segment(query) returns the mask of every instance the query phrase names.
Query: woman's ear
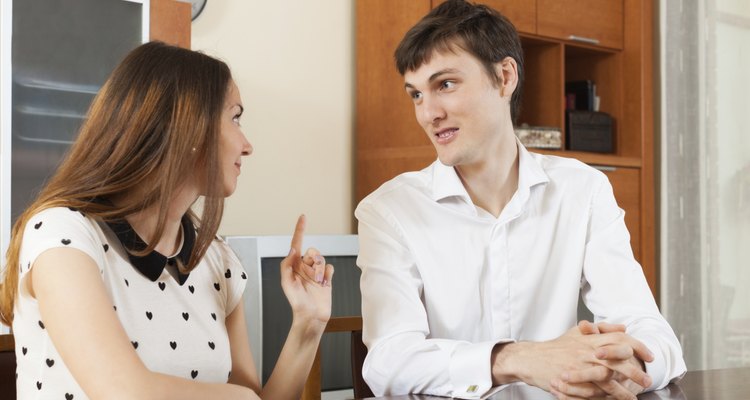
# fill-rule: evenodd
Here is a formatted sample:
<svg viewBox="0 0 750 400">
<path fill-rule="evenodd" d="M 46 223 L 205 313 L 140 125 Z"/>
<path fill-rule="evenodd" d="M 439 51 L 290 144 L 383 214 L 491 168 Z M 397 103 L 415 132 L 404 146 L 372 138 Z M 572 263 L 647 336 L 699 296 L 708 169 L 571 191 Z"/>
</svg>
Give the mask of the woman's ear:
<svg viewBox="0 0 750 400">
<path fill-rule="evenodd" d="M 518 81 L 517 62 L 511 57 L 506 57 L 505 59 L 495 64 L 495 71 L 498 78 L 498 83 L 501 96 L 510 98 L 514 92 L 517 86 Z"/>
</svg>

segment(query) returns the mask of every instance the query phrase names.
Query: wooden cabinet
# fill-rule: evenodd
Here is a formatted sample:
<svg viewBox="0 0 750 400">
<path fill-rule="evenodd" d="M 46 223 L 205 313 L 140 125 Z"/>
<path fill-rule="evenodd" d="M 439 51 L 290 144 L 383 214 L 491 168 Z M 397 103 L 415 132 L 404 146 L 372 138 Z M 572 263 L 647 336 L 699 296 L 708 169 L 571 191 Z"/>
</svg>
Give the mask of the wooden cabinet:
<svg viewBox="0 0 750 400">
<path fill-rule="evenodd" d="M 641 264 L 652 291 L 656 294 L 655 225 L 653 133 L 652 53 L 653 49 L 653 3 L 649 0 L 479 0 L 503 12 L 519 29 L 524 50 L 526 76 L 523 86 L 523 101 L 518 123 L 556 127 L 563 131 L 565 118 L 565 81 L 590 79 L 597 84 L 597 94 L 601 100 L 600 110 L 609 113 L 614 119 L 615 147 L 613 154 L 604 154 L 562 150 L 531 150 L 536 152 L 576 158 L 591 165 L 604 167 L 613 187 L 618 203 L 626 212 L 626 224 L 630 232 L 635 257 Z M 412 104 L 402 90 L 403 80 L 394 67 L 393 52 L 406 31 L 441 0 L 357 0 L 357 67 L 356 88 L 357 98 L 355 203 L 389 179 L 402 172 L 423 168 L 436 159 L 434 150 L 415 120 Z M 570 35 L 596 38 L 599 44 L 571 40 Z"/>
<path fill-rule="evenodd" d="M 551 37 L 619 49 L 623 48 L 623 0 L 536 0 L 537 8 L 537 35 Z"/>
<path fill-rule="evenodd" d="M 514 25 L 519 32 L 534 34 L 537 32 L 537 3 L 533 0 L 481 0 L 476 3 L 487 5 L 497 10 L 509 19 Z"/>
<path fill-rule="evenodd" d="M 151 0 L 149 9 L 150 15 L 150 40 L 159 40 L 166 43 L 190 49 L 191 47 L 191 7 L 189 3 L 172 0 Z"/>
</svg>

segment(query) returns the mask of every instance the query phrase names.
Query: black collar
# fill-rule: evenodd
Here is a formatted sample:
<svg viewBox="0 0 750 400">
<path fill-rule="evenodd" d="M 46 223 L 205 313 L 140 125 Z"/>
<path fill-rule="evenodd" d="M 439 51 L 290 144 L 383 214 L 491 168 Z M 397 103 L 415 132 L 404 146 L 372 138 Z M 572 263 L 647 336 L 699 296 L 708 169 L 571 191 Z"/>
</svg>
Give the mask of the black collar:
<svg viewBox="0 0 750 400">
<path fill-rule="evenodd" d="M 133 252 L 138 252 L 147 248 L 147 244 L 142 240 L 125 219 L 106 223 L 115 234 L 128 254 L 131 264 L 141 273 L 153 282 L 159 278 L 167 264 L 172 265 L 176 265 L 176 259 L 180 260 L 183 266 L 187 266 L 193 248 L 195 243 L 195 233 L 194 226 L 186 214 L 181 221 L 183 236 L 183 243 L 180 252 L 174 257 L 169 258 L 154 250 L 144 256 L 138 256 L 133 254 Z M 177 272 L 179 285 L 183 285 L 189 277 L 189 273 L 183 275 L 177 267 Z"/>
</svg>

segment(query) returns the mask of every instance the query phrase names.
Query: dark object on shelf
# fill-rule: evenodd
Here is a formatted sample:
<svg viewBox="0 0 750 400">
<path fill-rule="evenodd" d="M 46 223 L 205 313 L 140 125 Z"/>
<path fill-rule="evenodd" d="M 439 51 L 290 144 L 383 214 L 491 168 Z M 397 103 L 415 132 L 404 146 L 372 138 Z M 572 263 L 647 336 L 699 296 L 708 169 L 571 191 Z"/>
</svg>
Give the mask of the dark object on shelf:
<svg viewBox="0 0 750 400">
<path fill-rule="evenodd" d="M 566 146 L 568 150 L 597 152 L 604 153 L 611 153 L 614 151 L 613 124 L 613 120 L 611 116 L 602 112 L 571 110 L 566 111 Z"/>
<path fill-rule="evenodd" d="M 566 110 L 578 110 L 595 111 L 594 101 L 596 95 L 595 90 L 595 84 L 590 80 L 581 80 L 579 81 L 569 81 L 565 83 Z"/>
</svg>

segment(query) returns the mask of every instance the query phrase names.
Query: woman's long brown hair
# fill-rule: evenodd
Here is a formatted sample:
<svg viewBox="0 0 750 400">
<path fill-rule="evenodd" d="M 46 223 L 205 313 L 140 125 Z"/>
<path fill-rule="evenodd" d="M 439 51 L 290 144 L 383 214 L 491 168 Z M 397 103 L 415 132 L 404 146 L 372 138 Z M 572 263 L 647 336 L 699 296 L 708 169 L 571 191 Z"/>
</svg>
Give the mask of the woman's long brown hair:
<svg viewBox="0 0 750 400">
<path fill-rule="evenodd" d="M 155 236 L 143 253 L 152 251 L 164 231 L 170 201 L 187 179 L 198 176 L 205 187 L 205 198 L 201 217 L 188 213 L 199 231 L 186 270 L 192 270 L 203 256 L 216 235 L 223 211 L 223 181 L 218 162 L 218 143 L 220 131 L 220 118 L 231 79 L 231 74 L 226 64 L 207 55 L 157 42 L 151 42 L 140 46 L 129 53 L 114 71 L 93 101 L 77 139 L 59 168 L 37 197 L 14 224 L 6 257 L 4 278 L 0 288 L 0 320 L 9 326 L 13 320 L 13 309 L 18 290 L 20 251 L 25 227 L 32 216 L 45 209 L 62 206 L 76 208 L 89 216 L 103 220 L 116 220 L 153 206 L 158 206 L 158 220 Z M 118 198 L 117 205 L 100 200 Z"/>
</svg>

